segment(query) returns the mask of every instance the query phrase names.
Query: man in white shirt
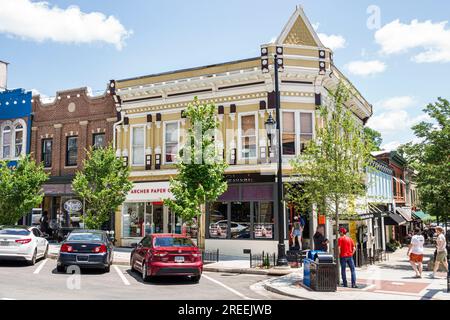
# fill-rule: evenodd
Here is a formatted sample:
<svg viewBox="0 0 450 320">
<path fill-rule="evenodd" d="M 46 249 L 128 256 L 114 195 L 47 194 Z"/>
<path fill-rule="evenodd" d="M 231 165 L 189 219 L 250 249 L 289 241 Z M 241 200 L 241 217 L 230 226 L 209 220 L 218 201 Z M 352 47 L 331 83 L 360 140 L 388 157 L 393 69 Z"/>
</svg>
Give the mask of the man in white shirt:
<svg viewBox="0 0 450 320">
<path fill-rule="evenodd" d="M 438 270 L 441 263 L 443 264 L 448 274 L 448 265 L 447 256 L 446 239 L 444 233 L 444 229 L 439 226 L 435 228 L 437 233 L 436 246 L 436 257 L 435 264 L 433 272 L 432 277 L 435 278 L 435 275 Z"/>
<path fill-rule="evenodd" d="M 412 267 L 415 272 L 415 276 L 418 278 L 422 278 L 423 265 L 424 243 L 425 242 L 424 237 L 420 233 L 420 229 L 416 228 L 414 234 L 414 236 L 412 236 L 410 246 L 409 244 L 407 255 L 409 256 L 409 260 Z"/>
</svg>

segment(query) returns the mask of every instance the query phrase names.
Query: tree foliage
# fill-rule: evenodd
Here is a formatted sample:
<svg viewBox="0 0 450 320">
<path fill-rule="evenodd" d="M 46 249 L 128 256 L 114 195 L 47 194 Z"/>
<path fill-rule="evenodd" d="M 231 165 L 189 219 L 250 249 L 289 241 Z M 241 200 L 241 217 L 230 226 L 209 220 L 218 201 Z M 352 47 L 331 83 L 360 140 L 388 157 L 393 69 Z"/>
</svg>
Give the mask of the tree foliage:
<svg viewBox="0 0 450 320">
<path fill-rule="evenodd" d="M 420 200 L 423 208 L 430 214 L 443 216 L 449 214 L 450 210 L 450 135 L 450 104 L 448 100 L 438 97 L 438 101 L 427 105 L 423 111 L 431 118 L 431 121 L 424 121 L 412 127 L 415 135 L 420 141 L 416 143 L 411 142 L 400 147 L 400 151 L 413 169 L 417 171 L 416 181 Z"/>
<path fill-rule="evenodd" d="M 72 186 L 76 194 L 85 201 L 86 208 L 84 216 L 84 222 L 86 227 L 90 229 L 99 229 L 105 222 L 109 220 L 110 216 L 125 200 L 128 193 L 132 188 L 132 182 L 129 181 L 129 167 L 123 165 L 122 160 L 116 157 L 115 152 L 111 145 L 106 148 L 99 148 L 95 149 L 91 147 L 88 151 L 86 160 L 83 163 L 83 170 L 78 172 L 72 183 Z"/>
<path fill-rule="evenodd" d="M 191 221 L 195 218 L 205 214 L 202 209 L 206 204 L 215 200 L 227 190 L 227 184 L 224 178 L 224 171 L 227 166 L 215 145 L 214 139 L 218 123 L 215 114 L 216 108 L 214 104 L 201 104 L 196 97 L 192 103 L 190 103 L 185 111 L 186 118 L 190 125 L 187 131 L 185 143 L 180 151 L 178 160 L 176 165 L 178 170 L 177 174 L 170 182 L 170 190 L 175 199 L 165 199 L 165 204 L 169 206 L 175 213 L 186 221 Z"/>
<path fill-rule="evenodd" d="M 370 147 L 371 151 L 377 151 L 381 150 L 381 145 L 383 140 L 382 137 L 381 133 L 376 130 L 369 127 L 364 127 L 364 134 L 366 141 L 366 143 L 370 144 Z"/>
<path fill-rule="evenodd" d="M 29 155 L 19 159 L 15 167 L 8 167 L 8 161 L 0 161 L 0 224 L 7 224 L 11 225 L 16 224 L 19 219 L 23 217 L 43 201 L 42 184 L 48 180 L 48 176 L 44 171 L 43 166 L 30 159 Z"/>
</svg>

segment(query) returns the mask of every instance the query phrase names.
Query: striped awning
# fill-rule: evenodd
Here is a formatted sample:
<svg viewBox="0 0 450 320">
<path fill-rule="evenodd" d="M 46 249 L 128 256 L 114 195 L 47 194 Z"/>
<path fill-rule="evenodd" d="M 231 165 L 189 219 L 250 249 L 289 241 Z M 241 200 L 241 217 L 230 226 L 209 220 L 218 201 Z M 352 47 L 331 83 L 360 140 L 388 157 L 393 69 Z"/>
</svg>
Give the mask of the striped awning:
<svg viewBox="0 0 450 320">
<path fill-rule="evenodd" d="M 412 222 L 413 220 L 410 213 L 406 210 L 402 208 L 396 208 L 396 213 L 397 213 L 403 217 L 407 222 Z"/>
</svg>

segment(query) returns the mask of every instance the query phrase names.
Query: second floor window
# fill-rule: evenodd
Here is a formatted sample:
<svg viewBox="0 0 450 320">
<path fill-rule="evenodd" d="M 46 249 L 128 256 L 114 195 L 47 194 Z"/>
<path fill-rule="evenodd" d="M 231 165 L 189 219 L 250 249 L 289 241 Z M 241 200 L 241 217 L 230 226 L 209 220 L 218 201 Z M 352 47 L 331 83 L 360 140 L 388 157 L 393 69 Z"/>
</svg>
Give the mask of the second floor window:
<svg viewBox="0 0 450 320">
<path fill-rule="evenodd" d="M 106 146 L 105 134 L 103 133 L 93 134 L 93 148 L 95 149 L 102 148 Z"/>
<path fill-rule="evenodd" d="M 243 159 L 247 159 L 256 158 L 257 142 L 256 117 L 255 113 L 250 115 L 242 115 L 240 118 L 240 126 L 239 128 L 241 156 Z"/>
<path fill-rule="evenodd" d="M 52 139 L 45 139 L 43 140 L 42 141 L 42 161 L 45 168 L 50 168 L 52 165 Z"/>
<path fill-rule="evenodd" d="M 295 135 L 296 137 L 295 128 L 295 112 L 283 112 L 283 119 L 282 126 L 283 124 L 282 133 L 282 149 L 283 155 L 296 155 L 296 142 Z"/>
<path fill-rule="evenodd" d="M 9 126 L 7 126 L 3 128 L 2 137 L 3 146 L 2 150 L 3 158 L 9 158 L 11 153 L 11 127 Z"/>
<path fill-rule="evenodd" d="M 300 115 L 300 152 L 304 151 L 309 141 L 313 139 L 313 114 L 311 113 L 305 113 L 301 112 Z"/>
<path fill-rule="evenodd" d="M 144 165 L 145 161 L 145 135 L 144 137 L 145 132 L 144 127 L 134 127 L 132 131 L 132 164 L 135 165 Z"/>
<path fill-rule="evenodd" d="M 165 162 L 168 163 L 174 163 L 176 160 L 176 158 L 178 151 L 179 134 L 178 129 L 178 122 L 169 122 L 165 124 Z"/>
<path fill-rule="evenodd" d="M 18 124 L 15 128 L 14 137 L 15 135 L 15 152 L 14 157 L 18 158 L 22 153 L 23 149 L 24 128 L 23 127 L 21 124 Z"/>
<path fill-rule="evenodd" d="M 74 136 L 70 136 L 72 137 L 67 137 L 66 156 L 66 165 L 69 166 L 77 166 L 78 150 L 78 137 Z"/>
</svg>

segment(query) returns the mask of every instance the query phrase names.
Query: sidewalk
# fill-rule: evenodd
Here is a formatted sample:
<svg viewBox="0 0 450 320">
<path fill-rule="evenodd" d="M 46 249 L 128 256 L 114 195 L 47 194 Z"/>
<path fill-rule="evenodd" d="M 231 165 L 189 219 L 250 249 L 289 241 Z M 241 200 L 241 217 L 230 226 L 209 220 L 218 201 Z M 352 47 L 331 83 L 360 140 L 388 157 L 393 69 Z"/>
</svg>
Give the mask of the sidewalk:
<svg viewBox="0 0 450 320">
<path fill-rule="evenodd" d="M 450 300 L 450 293 L 446 293 L 447 285 L 445 273 L 438 273 L 439 280 L 430 278 L 431 271 L 427 271 L 428 260 L 432 257 L 434 248 L 425 248 L 424 269 L 423 278 L 419 279 L 415 278 L 406 253 L 408 248 L 402 248 L 389 255 L 389 260 L 378 264 L 369 266 L 362 268 L 356 268 L 358 289 L 354 289 L 350 288 L 338 287 L 337 292 L 316 292 L 311 290 L 303 285 L 303 274 L 301 271 L 277 278 L 268 280 L 263 283 L 264 288 L 269 291 L 284 295 L 301 299 L 324 300 Z M 350 273 L 347 268 L 347 276 L 350 280 Z"/>
</svg>

